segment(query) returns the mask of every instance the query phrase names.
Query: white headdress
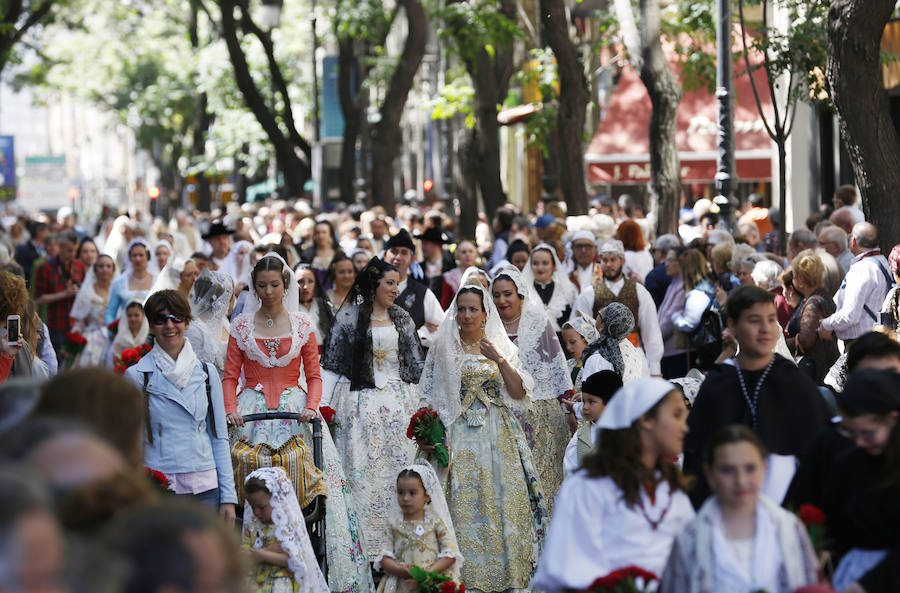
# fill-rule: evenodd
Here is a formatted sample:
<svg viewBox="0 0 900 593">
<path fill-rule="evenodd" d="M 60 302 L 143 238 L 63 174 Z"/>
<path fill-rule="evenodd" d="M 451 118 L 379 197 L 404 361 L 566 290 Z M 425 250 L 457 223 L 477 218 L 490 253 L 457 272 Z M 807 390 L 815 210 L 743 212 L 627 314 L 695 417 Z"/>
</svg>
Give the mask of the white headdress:
<svg viewBox="0 0 900 593">
<path fill-rule="evenodd" d="M 159 262 L 156 256 L 157 249 L 162 246 L 169 250 L 169 258 L 166 265 L 171 262 L 175 255 L 175 249 L 169 241 L 164 239 L 159 239 L 152 245 L 151 256 L 152 267 L 150 267 L 151 271 L 158 273 L 162 271 L 159 267 Z"/>
<path fill-rule="evenodd" d="M 577 295 L 577 290 L 568 277 L 560 261 L 555 249 L 550 244 L 540 243 L 531 252 L 528 263 L 522 272 L 523 280 L 528 287 L 533 287 L 534 281 L 534 275 L 532 271 L 531 263 L 534 253 L 541 250 L 549 253 L 554 260 L 554 270 L 551 280 L 554 284 L 553 295 L 545 307 L 546 311 L 555 331 L 560 331 L 558 319 L 568 306 L 572 305 Z"/>
<path fill-rule="evenodd" d="M 151 266 L 151 262 L 153 261 L 153 253 L 150 249 L 149 243 L 142 237 L 136 237 L 129 242 L 124 254 L 125 264 L 123 274 L 125 278 L 125 286 L 127 287 L 133 272 L 133 266 L 131 262 L 130 255 L 132 248 L 137 245 L 142 245 L 146 248 L 148 255 L 147 272 L 155 281 L 157 274 Z"/>
<path fill-rule="evenodd" d="M 93 304 L 104 304 L 104 299 L 96 293 L 95 288 L 96 282 L 95 265 L 89 266 L 83 282 L 76 296 L 70 313 L 70 317 L 77 320 L 84 320 L 90 313 Z M 111 257 L 113 264 L 113 274 L 115 274 L 115 259 Z"/>
<path fill-rule="evenodd" d="M 149 292 L 148 296 L 156 292 L 164 290 L 177 290 L 181 282 L 181 275 L 185 267 L 188 260 L 181 257 L 170 257 L 168 262 L 159 274 Z"/>
<path fill-rule="evenodd" d="M 264 482 L 271 495 L 270 504 L 272 508 L 271 518 L 274 525 L 274 534 L 281 545 L 283 551 L 288 554 L 288 566 L 300 591 L 304 593 L 328 593 L 329 589 L 324 577 L 317 565 L 297 496 L 284 470 L 280 467 L 267 467 L 254 470 L 246 479 L 256 478 Z M 245 501 L 244 516 L 244 525 L 252 527 L 259 524 L 248 501 Z"/>
<path fill-rule="evenodd" d="M 439 480 L 432 466 L 422 461 L 402 468 L 401 473 L 407 471 L 413 471 L 420 477 L 424 487 L 425 493 L 430 499 L 430 503 L 425 506 L 426 516 L 430 513 L 442 521 L 447 530 L 447 537 L 449 544 L 446 549 L 440 551 L 438 557 L 451 557 L 457 559 L 449 570 L 454 578 L 458 577 L 463 563 L 463 557 L 459 550 L 455 530 L 446 500 Z M 394 524 L 399 524 L 403 522 L 403 514 L 395 495 L 392 499 L 389 517 L 389 523 Z M 384 557 L 395 557 L 395 551 L 386 549 L 380 551 L 374 563 L 376 568 L 380 568 L 380 563 Z"/>
<path fill-rule="evenodd" d="M 676 388 L 669 382 L 659 378 L 647 377 L 633 380 L 622 387 L 613 395 L 596 424 L 598 428 L 615 430 L 627 428 L 648 411 L 659 401 Z"/>
<path fill-rule="evenodd" d="M 284 259 L 280 257 L 277 253 L 270 251 L 261 258 L 260 262 L 266 258 L 274 258 L 280 261 L 283 266 L 283 272 L 288 274 L 288 282 L 282 300 L 285 307 L 289 312 L 295 312 L 299 311 L 299 289 L 294 272 Z M 261 308 L 262 303 L 253 286 L 250 286 L 250 294 L 243 312 L 252 316 Z"/>
<path fill-rule="evenodd" d="M 519 296 L 523 298 L 522 309 L 518 324 L 517 339 L 519 357 L 524 368 L 532 375 L 534 385 L 533 400 L 546 400 L 553 399 L 573 390 L 570 372 L 567 367 L 565 355 L 539 298 L 535 293 L 534 289 L 525 283 L 519 270 L 510 264 L 498 272 L 491 284 L 491 293 L 497 279 L 509 278 L 515 285 Z"/>
<path fill-rule="evenodd" d="M 462 414 L 460 396 L 461 372 L 465 354 L 459 334 L 457 319 L 457 307 L 458 291 L 446 313 L 443 321 L 435 334 L 428 352 L 420 382 L 421 390 L 430 408 L 436 412 L 447 427 Z M 485 336 L 510 364 L 518 365 L 518 350 L 508 337 L 488 291 L 478 278 L 479 268 L 471 267 L 465 271 L 460 282 L 460 289 L 473 289 L 480 294 L 487 317 L 484 328 Z M 509 407 L 528 408 L 533 384 L 530 375 L 519 370 L 528 396 L 522 400 L 516 400 L 508 396 L 503 399 Z"/>
<path fill-rule="evenodd" d="M 248 286 L 250 283 L 250 274 L 251 270 L 250 259 L 250 255 L 253 245 L 248 241 L 242 240 L 234 243 L 223 263 L 221 271 L 225 273 L 233 279 L 234 285 L 243 284 Z M 246 248 L 247 252 L 241 255 L 240 250 Z"/>
<path fill-rule="evenodd" d="M 194 319 L 186 331 L 186 336 L 191 342 L 198 357 L 201 361 L 214 363 L 218 370 L 223 371 L 229 333 L 229 323 L 227 315 L 233 292 L 232 279 L 223 272 L 206 269 L 199 275 L 190 292 L 189 299 Z"/>
<path fill-rule="evenodd" d="M 572 329 L 582 336 L 589 345 L 600 338 L 600 334 L 596 327 L 595 321 L 591 319 L 580 310 L 574 310 L 571 319 L 564 324 L 562 329 Z"/>
</svg>

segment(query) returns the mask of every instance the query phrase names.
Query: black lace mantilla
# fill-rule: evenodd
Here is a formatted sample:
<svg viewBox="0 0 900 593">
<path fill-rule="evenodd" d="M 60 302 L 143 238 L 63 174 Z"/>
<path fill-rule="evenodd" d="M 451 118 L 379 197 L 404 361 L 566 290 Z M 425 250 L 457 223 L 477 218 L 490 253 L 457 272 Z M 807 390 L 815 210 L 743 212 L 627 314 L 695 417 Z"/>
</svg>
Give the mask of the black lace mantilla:
<svg viewBox="0 0 900 593">
<path fill-rule="evenodd" d="M 371 329 L 367 327 L 365 332 L 357 331 L 361 310 L 361 305 L 345 305 L 336 314 L 321 361 L 321 367 L 350 379 L 352 391 L 375 387 L 373 365 L 373 349 Z M 394 305 L 388 311 L 398 335 L 400 377 L 404 382 L 418 384 L 424 364 L 424 357 L 415 326 L 409 314 L 399 306 Z M 365 315 L 364 323 L 370 316 Z"/>
</svg>

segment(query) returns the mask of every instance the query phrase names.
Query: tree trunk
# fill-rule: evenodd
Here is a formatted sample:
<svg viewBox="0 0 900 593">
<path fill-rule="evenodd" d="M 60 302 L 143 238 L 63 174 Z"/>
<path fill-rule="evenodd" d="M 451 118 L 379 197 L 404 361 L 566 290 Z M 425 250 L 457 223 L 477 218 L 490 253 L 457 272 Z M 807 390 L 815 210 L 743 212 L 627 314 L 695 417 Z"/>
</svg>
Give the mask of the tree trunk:
<svg viewBox="0 0 900 593">
<path fill-rule="evenodd" d="M 208 111 L 208 98 L 206 92 L 201 92 L 197 95 L 191 143 L 192 155 L 195 159 L 204 157 L 207 133 L 212 121 L 211 115 Z M 210 185 L 206 171 L 201 171 L 196 177 L 197 202 L 196 206 L 199 210 L 209 212 L 211 205 Z M 196 51 L 200 49 L 198 22 L 199 11 L 198 0 L 191 0 L 190 5 L 189 34 L 192 48 Z"/>
<path fill-rule="evenodd" d="M 570 39 L 564 0 L 544 0 L 541 14 L 548 42 L 556 58 L 560 89 L 557 137 L 560 187 L 566 200 L 569 215 L 582 215 L 588 213 L 588 202 L 585 181 L 583 139 L 586 110 L 589 100 L 587 84 L 579 57 Z"/>
<path fill-rule="evenodd" d="M 238 37 L 237 26 L 233 13 L 238 3 L 233 0 L 219 0 L 221 15 L 221 31 L 227 47 L 235 75 L 235 81 L 249 109 L 253 112 L 272 144 L 283 173 L 288 194 L 295 197 L 303 194 L 303 186 L 306 180 L 310 178 L 311 170 L 309 162 L 298 155 L 297 150 L 303 150 L 302 145 L 297 145 L 281 131 L 274 114 L 269 108 L 251 76 L 249 67 Z M 309 143 L 303 140 L 303 144 L 308 147 Z"/>
<path fill-rule="evenodd" d="M 474 238 L 478 215 L 478 208 L 475 182 L 477 169 L 480 165 L 479 161 L 480 155 L 475 143 L 475 129 L 467 129 L 465 125 L 460 125 L 456 134 L 456 153 L 459 158 L 455 159 L 453 169 L 454 185 L 460 208 L 456 236 L 460 238 Z"/>
<path fill-rule="evenodd" d="M 497 106 L 501 100 L 500 91 L 490 55 L 483 49 L 478 52 L 477 61 L 469 70 L 475 92 L 475 129 L 470 139 L 468 168 L 478 181 L 485 210 L 491 220 L 494 213 L 506 200 L 500 177 L 500 158 L 499 125 L 497 119 Z M 473 203 L 474 209 L 477 212 L 477 203 Z"/>
<path fill-rule="evenodd" d="M 669 68 L 660 40 L 660 19 L 659 0 L 640 0 L 640 32 L 636 30 L 630 0 L 616 0 L 615 5 L 620 26 L 631 64 L 638 72 L 650 96 L 652 108 L 649 130 L 649 140 L 651 183 L 658 205 L 657 234 L 676 233 L 681 196 L 680 167 L 676 143 L 677 111 L 682 95 L 681 86 Z"/>
<path fill-rule="evenodd" d="M 391 215 L 395 208 L 395 198 L 393 189 L 394 171 L 394 162 L 398 154 L 401 137 L 400 123 L 404 108 L 415 77 L 425 53 L 428 31 L 428 25 L 425 11 L 419 0 L 400 0 L 399 5 L 403 6 L 407 15 L 408 31 L 402 54 L 391 79 L 389 87 L 380 111 L 381 119 L 373 130 L 371 147 L 372 153 L 372 194 L 374 203 L 383 206 Z"/>
<path fill-rule="evenodd" d="M 900 142 L 891 119 L 885 91 L 883 87 L 880 46 L 883 30 L 894 9 L 895 0 L 831 0 L 828 21 L 828 48 L 827 73 L 833 100 L 838 113 L 842 138 L 847 148 L 862 197 L 862 205 L 868 221 L 877 221 L 881 245 L 886 251 L 900 241 L 900 201 L 896 196 L 896 190 L 900 185 Z"/>
</svg>

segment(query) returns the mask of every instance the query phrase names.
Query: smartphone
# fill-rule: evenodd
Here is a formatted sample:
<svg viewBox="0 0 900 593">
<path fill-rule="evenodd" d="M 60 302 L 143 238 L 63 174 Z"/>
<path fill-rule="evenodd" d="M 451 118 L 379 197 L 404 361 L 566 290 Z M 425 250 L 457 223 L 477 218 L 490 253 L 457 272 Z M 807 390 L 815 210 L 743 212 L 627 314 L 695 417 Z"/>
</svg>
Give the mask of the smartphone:
<svg viewBox="0 0 900 593">
<path fill-rule="evenodd" d="M 9 345 L 18 345 L 21 336 L 20 333 L 20 315 L 9 315 L 7 319 L 7 326 L 8 336 L 7 340 Z"/>
</svg>

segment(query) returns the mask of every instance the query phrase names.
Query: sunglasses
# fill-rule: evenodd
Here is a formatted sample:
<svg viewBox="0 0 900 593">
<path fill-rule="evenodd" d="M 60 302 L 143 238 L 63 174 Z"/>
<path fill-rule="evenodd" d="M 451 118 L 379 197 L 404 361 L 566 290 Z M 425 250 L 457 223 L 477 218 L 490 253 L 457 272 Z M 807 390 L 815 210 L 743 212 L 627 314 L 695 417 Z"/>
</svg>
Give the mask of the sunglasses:
<svg viewBox="0 0 900 593">
<path fill-rule="evenodd" d="M 183 323 L 186 318 L 172 314 L 168 314 L 164 315 L 160 314 L 152 319 L 152 323 L 155 325 L 165 325 L 167 321 L 171 321 L 175 324 Z"/>
</svg>

